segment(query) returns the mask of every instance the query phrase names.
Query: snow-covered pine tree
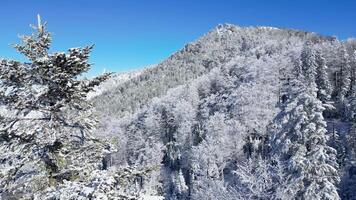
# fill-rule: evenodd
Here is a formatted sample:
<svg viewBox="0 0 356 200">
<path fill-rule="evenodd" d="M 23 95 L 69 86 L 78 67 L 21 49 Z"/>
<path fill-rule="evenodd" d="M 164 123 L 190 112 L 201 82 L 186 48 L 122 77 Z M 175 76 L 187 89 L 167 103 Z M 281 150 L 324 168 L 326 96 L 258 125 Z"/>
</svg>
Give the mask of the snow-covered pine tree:
<svg viewBox="0 0 356 200">
<path fill-rule="evenodd" d="M 331 94 L 331 86 L 329 80 L 325 58 L 323 56 L 320 51 L 317 51 L 316 54 L 317 71 L 316 76 L 316 82 L 318 90 L 317 93 L 317 97 L 324 103 L 325 103 L 330 100 Z"/>
<path fill-rule="evenodd" d="M 304 77 L 312 82 L 315 81 L 317 73 L 318 64 L 316 58 L 316 53 L 312 46 L 310 42 L 309 41 L 305 43 L 301 53 L 301 72 Z M 299 69 L 296 69 L 295 72 L 299 71 Z"/>
<path fill-rule="evenodd" d="M 299 56 L 295 56 L 297 57 L 293 59 L 293 65 L 292 74 L 294 74 L 295 75 L 298 80 L 300 75 L 301 76 L 303 73 L 302 64 L 303 66 L 303 64 L 300 57 Z"/>
<path fill-rule="evenodd" d="M 354 51 L 353 56 L 353 64 L 351 70 L 351 84 L 349 97 L 348 102 L 348 106 L 347 104 L 348 110 L 348 119 L 353 122 L 356 123 L 356 84 L 356 51 Z"/>
<path fill-rule="evenodd" d="M 356 50 L 354 50 L 351 57 L 351 83 L 350 90 L 351 92 L 354 91 L 354 90 L 356 86 Z"/>
<path fill-rule="evenodd" d="M 350 112 L 349 116 L 350 120 L 351 121 L 355 123 L 356 123 L 356 87 L 353 87 L 350 97 L 349 106 L 349 114 Z"/>
<path fill-rule="evenodd" d="M 340 196 L 344 199 L 356 199 L 356 124 L 354 123 L 350 128 L 348 133 L 346 136 L 346 146 L 348 155 L 345 160 L 344 165 L 345 165 L 344 170 L 344 176 L 340 185 Z"/>
<path fill-rule="evenodd" d="M 289 90 L 289 98 L 283 107 L 281 113 L 276 117 L 274 122 L 275 128 L 271 141 L 272 153 L 280 159 L 281 163 L 284 163 L 284 168 L 287 182 L 281 190 L 292 199 L 339 199 L 336 186 L 339 180 L 338 176 L 336 158 L 336 150 L 327 145 L 326 126 L 322 113 L 324 109 L 321 102 L 317 97 L 317 88 L 312 74 L 304 74 L 309 76 L 299 75 L 299 79 L 294 78 L 291 82 Z M 305 70 L 314 70 L 306 68 Z"/>
<path fill-rule="evenodd" d="M 163 185 L 165 194 L 165 198 L 170 199 L 187 199 L 189 195 L 189 186 L 184 176 L 186 165 L 190 162 L 185 155 L 186 151 L 185 146 L 190 146 L 185 144 L 189 140 L 185 134 L 191 133 L 181 129 L 189 128 L 191 126 L 185 127 L 181 120 L 185 118 L 184 113 L 189 106 L 184 104 L 175 105 L 167 104 L 161 107 L 160 131 L 162 135 L 161 137 L 164 145 L 165 145 L 164 150 L 162 173 L 163 173 L 164 181 Z"/>
<path fill-rule="evenodd" d="M 174 184 L 174 188 L 172 196 L 172 199 L 186 199 L 188 198 L 187 193 L 188 195 L 188 189 L 189 189 L 187 185 L 186 184 L 185 179 L 183 175 L 181 168 L 176 174 L 172 176 L 172 181 Z"/>
<path fill-rule="evenodd" d="M 23 140 L 35 140 L 42 145 L 51 145 L 57 140 L 66 136 L 66 132 L 57 131 L 62 127 L 66 127 L 77 128 L 81 130 L 81 134 L 78 138 L 83 139 L 87 138 L 87 134 L 94 124 L 96 120 L 91 120 L 89 112 L 91 107 L 86 100 L 87 93 L 92 90 L 94 86 L 98 85 L 109 77 L 110 74 L 104 74 L 91 80 L 85 79 L 79 80 L 79 76 L 88 71 L 91 66 L 88 62 L 89 56 L 93 46 L 89 46 L 84 48 L 70 48 L 68 53 L 58 53 L 48 54 L 51 42 L 51 37 L 50 33 L 46 31 L 46 25 L 39 24 L 39 27 L 33 27 L 38 31 L 29 36 L 22 36 L 23 44 L 15 45 L 16 49 L 30 60 L 30 63 L 21 63 L 16 61 L 2 60 L 0 77 L 1 83 L 1 103 L 16 114 L 12 117 L 5 117 L 3 120 L 4 129 L 2 129 L 2 135 L 6 135 L 9 139 L 16 138 Z M 14 126 L 25 121 L 29 122 L 42 123 L 48 124 L 46 131 L 34 129 L 30 130 Z M 69 117 L 70 111 L 75 111 L 75 115 Z M 41 123 L 42 130 L 45 127 Z"/>
<path fill-rule="evenodd" d="M 90 133 L 96 122 L 91 114 L 91 105 L 85 100 L 88 92 L 108 78 L 110 74 L 104 74 L 91 80 L 79 78 L 83 73 L 89 70 L 91 66 L 88 62 L 91 47 L 69 49 L 68 53 L 48 53 L 51 42 L 51 35 L 46 30 L 46 26 L 40 23 L 32 35 L 22 37 L 23 43 L 15 46 L 17 50 L 29 59 L 30 63 L 22 63 L 17 61 L 5 60 L 0 60 L 0 97 L 1 103 L 5 110 L 1 117 L 0 144 L 0 155 L 1 159 L 0 168 L 0 198 L 7 199 L 46 199 L 51 194 L 55 197 L 69 191 L 78 198 L 86 193 L 81 191 L 88 187 L 90 191 L 85 197 L 93 196 L 97 190 L 103 190 L 109 194 L 108 188 L 113 188 L 121 182 L 111 176 L 107 176 L 109 186 L 104 189 L 93 182 L 99 178 L 94 174 L 99 174 L 103 178 L 102 170 L 104 169 L 103 158 L 109 147 L 106 143 L 91 137 Z"/>
<path fill-rule="evenodd" d="M 339 84 L 339 88 L 337 88 L 339 92 L 338 93 L 338 100 L 342 103 L 347 95 L 350 89 L 351 83 L 351 73 L 350 58 L 345 47 L 342 47 L 341 52 L 340 76 Z"/>
</svg>

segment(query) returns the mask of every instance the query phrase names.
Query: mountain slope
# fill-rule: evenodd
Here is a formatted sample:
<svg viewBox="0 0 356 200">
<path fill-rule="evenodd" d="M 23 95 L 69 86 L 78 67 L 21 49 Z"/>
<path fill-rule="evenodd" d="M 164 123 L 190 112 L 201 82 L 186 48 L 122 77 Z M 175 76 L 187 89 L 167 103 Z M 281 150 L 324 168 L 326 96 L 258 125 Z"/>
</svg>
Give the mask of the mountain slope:
<svg viewBox="0 0 356 200">
<path fill-rule="evenodd" d="M 278 166 L 272 166 L 273 175 L 267 170 L 261 174 L 253 173 L 255 165 L 269 167 L 268 160 L 257 160 L 268 151 L 273 121 L 283 109 L 284 104 L 290 95 L 290 89 L 295 70 L 300 64 L 303 71 L 302 55 L 306 47 L 320 53 L 328 67 L 327 75 L 333 90 L 329 108 L 336 107 L 324 113 L 328 121 L 352 124 L 342 110 L 350 109 L 348 101 L 338 101 L 339 86 L 342 81 L 339 76 L 345 64 L 341 58 L 348 53 L 347 59 L 350 66 L 350 74 L 354 73 L 356 65 L 356 58 L 353 53 L 356 49 L 353 41 L 342 42 L 332 37 L 326 37 L 313 33 L 267 27 L 255 27 L 243 28 L 228 24 L 219 26 L 156 66 L 146 70 L 138 76 L 95 98 L 94 103 L 103 119 L 101 128 L 97 131 L 99 135 L 112 137 L 117 139 L 118 152 L 111 155 L 110 165 L 128 165 L 140 168 L 153 168 L 157 170 L 141 184 L 143 192 L 154 195 L 163 195 L 168 199 L 218 199 L 277 198 L 269 193 L 281 183 L 265 183 L 258 176 L 267 176 L 266 179 L 274 178 L 280 172 Z M 340 164 L 340 178 L 345 171 L 352 169 L 351 161 L 343 160 Z M 347 97 L 351 102 L 355 76 L 351 76 L 351 83 L 348 87 L 349 93 Z M 347 146 L 330 139 L 329 144 L 337 149 Z M 334 130 L 328 127 L 328 137 L 342 131 L 335 126 Z M 261 190 L 249 190 L 249 186 L 261 188 Z M 245 174 L 245 178 L 240 177 L 242 167 Z M 256 180 L 253 184 L 250 180 Z"/>
<path fill-rule="evenodd" d="M 304 40 L 304 38 L 312 38 L 326 40 L 330 40 L 333 38 L 319 38 L 316 34 L 290 30 L 284 30 L 266 27 L 254 28 L 243 28 L 228 24 L 220 25 L 199 39 L 187 45 L 181 50 L 171 56 L 166 60 L 154 67 L 147 69 L 139 75 L 129 80 L 118 85 L 113 89 L 93 98 L 93 102 L 98 111 L 98 114 L 102 116 L 122 116 L 126 112 L 132 112 L 149 102 L 153 97 L 157 97 L 165 94 L 167 90 L 186 83 L 202 75 L 207 73 L 214 68 L 225 64 L 237 55 L 246 54 L 250 54 L 250 56 L 255 56 L 266 53 L 273 54 L 271 51 L 275 42 L 279 40 Z M 267 47 L 262 50 L 261 47 Z"/>
</svg>

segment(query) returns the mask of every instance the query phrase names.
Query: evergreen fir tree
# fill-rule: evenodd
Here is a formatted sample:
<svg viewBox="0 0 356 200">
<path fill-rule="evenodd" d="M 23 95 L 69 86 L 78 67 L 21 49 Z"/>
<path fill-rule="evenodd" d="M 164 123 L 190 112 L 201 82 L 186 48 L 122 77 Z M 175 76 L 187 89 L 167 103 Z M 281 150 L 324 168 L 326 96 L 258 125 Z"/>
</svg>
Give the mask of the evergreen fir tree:
<svg viewBox="0 0 356 200">
<path fill-rule="evenodd" d="M 340 74 L 339 87 L 340 85 L 338 96 L 339 101 L 342 102 L 344 101 L 350 89 L 351 83 L 351 73 L 350 58 L 344 46 L 341 51 L 341 59 Z"/>
<path fill-rule="evenodd" d="M 295 79 L 290 86 L 290 97 L 279 115 L 275 118 L 276 131 L 273 135 L 272 140 L 272 152 L 276 155 L 280 157 L 280 161 L 285 165 L 285 172 L 288 185 L 284 186 L 284 193 L 294 199 L 339 199 L 337 191 L 338 176 L 336 158 L 336 150 L 327 145 L 326 127 L 326 123 L 323 118 L 322 113 L 324 109 L 321 102 L 317 97 L 315 83 L 307 78 L 302 76 L 302 81 Z"/>
<path fill-rule="evenodd" d="M 354 51 L 353 60 L 354 58 L 354 65 L 352 65 L 351 81 L 351 85 L 349 99 L 348 109 L 349 113 L 349 120 L 355 123 L 356 123 L 356 84 L 356 51 Z"/>
<path fill-rule="evenodd" d="M 185 182 L 182 170 L 182 146 L 181 141 L 179 141 L 180 136 L 178 134 L 179 125 L 176 120 L 175 115 L 168 107 L 162 107 L 161 114 L 161 128 L 163 144 L 165 145 L 164 152 L 163 162 L 164 183 L 165 197 L 169 199 L 186 199 L 187 197 L 188 188 Z"/>
<path fill-rule="evenodd" d="M 345 161 L 344 166 L 345 164 L 344 171 L 344 175 L 342 179 L 340 190 L 341 190 L 340 195 L 343 199 L 355 199 L 356 197 L 356 124 L 354 123 L 350 128 L 348 133 L 346 136 L 346 146 L 348 153 L 348 155 Z"/>
<path fill-rule="evenodd" d="M 351 58 L 352 62 L 351 63 L 351 83 L 350 90 L 351 92 L 355 91 L 356 83 L 356 50 L 354 50 Z"/>
<path fill-rule="evenodd" d="M 330 100 L 331 94 L 331 88 L 328 76 L 326 63 L 325 59 L 321 54 L 320 52 L 317 52 L 316 55 L 317 70 L 316 77 L 316 82 L 318 90 L 317 93 L 317 97 L 324 103 Z"/>
<path fill-rule="evenodd" d="M 351 93 L 349 98 L 348 111 L 349 115 L 348 113 L 348 119 L 352 122 L 356 123 L 356 88 L 354 87 Z"/>
<path fill-rule="evenodd" d="M 38 199 L 45 199 L 46 191 L 51 191 L 55 188 L 67 188 L 61 184 L 65 181 L 89 181 L 89 174 L 95 170 L 101 170 L 103 166 L 102 159 L 108 151 L 109 145 L 92 137 L 91 132 L 97 122 L 92 118 L 91 105 L 86 100 L 88 92 L 108 78 L 108 73 L 90 80 L 86 79 L 80 79 L 81 75 L 89 70 L 91 66 L 88 61 L 92 46 L 69 49 L 68 53 L 48 53 L 51 42 L 51 34 L 46 30 L 46 26 L 41 23 L 39 17 L 39 25 L 35 27 L 36 32 L 31 35 L 22 37 L 23 43 L 15 46 L 18 51 L 29 59 L 29 64 L 11 60 L 0 60 L 0 96 L 1 104 L 6 108 L 6 112 L 1 116 L 0 143 L 0 156 L 3 160 L 0 164 L 0 198 L 7 199 L 32 199 L 36 194 Z M 41 194 L 35 193 L 41 190 Z"/>
<path fill-rule="evenodd" d="M 173 198 L 178 199 L 187 199 L 188 187 L 185 182 L 185 180 L 183 174 L 181 170 L 179 170 L 174 176 L 173 174 L 172 180 L 173 178 L 172 182 L 174 183 Z"/>
<path fill-rule="evenodd" d="M 304 46 L 301 53 L 301 67 L 302 71 L 301 72 L 304 77 L 312 82 L 315 81 L 317 73 L 318 64 L 316 60 L 316 53 L 309 42 L 307 42 Z M 299 70 L 295 70 L 296 72 Z"/>
</svg>

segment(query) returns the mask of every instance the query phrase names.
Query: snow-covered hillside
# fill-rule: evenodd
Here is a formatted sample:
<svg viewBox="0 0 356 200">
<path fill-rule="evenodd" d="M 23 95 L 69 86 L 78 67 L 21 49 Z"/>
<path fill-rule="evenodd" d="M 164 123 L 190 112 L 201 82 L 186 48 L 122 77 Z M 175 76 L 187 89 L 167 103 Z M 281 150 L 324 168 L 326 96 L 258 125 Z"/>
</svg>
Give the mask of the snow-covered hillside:
<svg viewBox="0 0 356 200">
<path fill-rule="evenodd" d="M 351 126 L 353 107 L 349 103 L 354 98 L 355 78 L 354 74 L 356 58 L 354 40 L 343 42 L 331 37 L 327 37 L 312 33 L 268 27 L 240 27 L 229 24 L 224 24 L 217 27 L 196 41 L 187 45 L 182 49 L 155 67 L 146 70 L 138 76 L 101 96 L 97 96 L 94 101 L 103 119 L 97 134 L 103 137 L 117 138 L 118 152 L 112 154 L 112 165 L 130 165 L 139 168 L 158 168 L 141 187 L 146 193 L 163 195 L 168 199 L 288 199 L 290 195 L 306 195 L 314 195 L 315 199 L 336 199 L 340 196 L 347 199 L 346 195 L 354 194 L 348 189 L 338 187 L 337 180 L 326 183 L 331 185 L 329 197 L 319 195 L 327 188 L 319 187 L 313 189 L 316 194 L 302 193 L 294 194 L 297 188 L 278 189 L 281 185 L 296 184 L 283 182 L 290 171 L 284 168 L 284 164 L 287 160 L 277 158 L 283 155 L 274 149 L 277 144 L 272 137 L 281 137 L 278 132 L 287 131 L 288 126 L 295 126 L 284 121 L 292 118 L 291 114 L 285 112 L 295 104 L 298 98 L 305 98 L 315 101 L 315 106 L 322 106 L 329 109 L 324 111 L 325 122 L 331 120 L 336 121 L 333 128 L 320 126 L 320 131 L 327 138 L 335 137 L 346 130 L 339 130 L 339 122 Z M 320 143 L 342 151 L 337 153 L 336 157 L 347 156 L 342 161 L 337 158 L 338 164 L 329 166 L 337 171 L 343 182 L 351 180 L 345 175 L 352 167 L 354 157 L 349 157 L 352 153 L 346 142 L 341 143 L 331 138 Z M 345 94 L 338 92 L 343 85 L 348 88 Z M 342 76 L 350 78 L 350 82 L 343 83 Z M 315 90 L 304 90 L 303 87 L 315 87 Z M 339 95 L 346 95 L 341 102 Z M 311 80 L 310 84 L 316 86 L 304 86 Z M 320 152 L 332 158 L 327 152 Z M 302 91 L 294 91 L 299 87 Z M 274 160 L 266 159 L 274 156 Z M 350 141 L 343 137 L 343 141 Z M 270 183 L 269 179 L 276 180 Z"/>
<path fill-rule="evenodd" d="M 88 97 L 88 101 L 89 100 L 97 96 L 102 95 L 106 92 L 109 92 L 125 82 L 126 82 L 140 75 L 145 70 L 136 70 L 138 71 L 126 72 L 125 72 L 114 74 L 107 80 L 100 85 L 95 87 L 94 90 L 89 93 L 87 97 Z M 154 67 L 154 65 L 149 65 L 151 66 L 146 66 L 149 67 Z"/>
</svg>

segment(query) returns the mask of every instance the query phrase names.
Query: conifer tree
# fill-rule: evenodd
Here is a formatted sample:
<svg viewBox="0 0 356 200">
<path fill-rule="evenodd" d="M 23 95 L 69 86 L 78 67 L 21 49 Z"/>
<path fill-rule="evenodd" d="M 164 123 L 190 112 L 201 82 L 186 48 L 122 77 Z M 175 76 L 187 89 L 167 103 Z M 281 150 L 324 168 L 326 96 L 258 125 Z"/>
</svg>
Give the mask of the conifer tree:
<svg viewBox="0 0 356 200">
<path fill-rule="evenodd" d="M 82 140 L 86 137 L 86 133 L 93 127 L 94 121 L 89 119 L 90 105 L 86 100 L 87 93 L 92 90 L 94 86 L 98 85 L 108 78 L 109 74 L 105 74 L 90 80 L 87 79 L 79 80 L 79 76 L 88 71 L 91 66 L 88 62 L 89 56 L 93 46 L 89 46 L 82 48 L 75 48 L 69 49 L 68 53 L 58 53 L 48 54 L 51 42 L 51 37 L 50 33 L 46 31 L 46 25 L 39 24 L 38 27 L 33 27 L 38 31 L 29 36 L 22 36 L 23 44 L 15 45 L 16 49 L 30 60 L 30 63 L 21 63 L 17 61 L 7 60 L 2 60 L 0 77 L 1 83 L 1 102 L 9 109 L 17 114 L 12 118 L 5 118 L 2 125 L 7 125 L 2 130 L 2 134 L 10 138 L 14 138 L 38 140 L 42 143 L 51 145 L 55 140 L 61 137 L 65 137 L 65 132 L 58 134 L 56 127 L 66 126 L 80 129 L 82 134 Z M 9 131 L 15 126 L 13 125 L 24 121 L 35 122 L 43 122 L 51 124 L 48 131 L 33 130 L 33 132 L 16 130 L 17 131 Z M 75 121 L 67 116 L 71 111 L 75 111 L 78 118 L 74 117 Z M 33 115 L 41 117 L 29 117 Z"/>
<path fill-rule="evenodd" d="M 344 144 L 348 151 L 348 155 L 345 160 L 344 165 L 344 176 L 340 185 L 340 196 L 344 199 L 355 199 L 356 197 L 356 124 L 354 123 L 350 128 L 346 136 L 346 144 Z"/>
<path fill-rule="evenodd" d="M 66 180 L 85 180 L 91 171 L 102 168 L 102 159 L 108 147 L 105 143 L 100 142 L 91 136 L 91 131 L 97 122 L 92 118 L 91 105 L 85 100 L 88 92 L 108 78 L 110 74 L 106 74 L 92 79 L 80 79 L 81 75 L 89 70 L 91 66 L 88 62 L 89 55 L 93 47 L 75 48 L 69 49 L 68 53 L 49 53 L 51 41 L 51 35 L 46 29 L 46 24 L 42 24 L 39 17 L 39 22 L 33 34 L 28 36 L 22 36 L 22 44 L 15 45 L 16 49 L 31 61 L 26 63 L 10 60 L 0 60 L 0 100 L 6 112 L 2 114 L 0 124 L 0 156 L 3 160 L 0 165 L 0 198 L 9 199 L 31 199 L 37 191 L 44 191 L 49 187 L 58 187 Z"/>
<path fill-rule="evenodd" d="M 350 97 L 349 110 L 349 114 L 350 112 L 349 117 L 350 121 L 354 122 L 355 124 L 356 122 L 356 87 L 353 87 Z"/>
<path fill-rule="evenodd" d="M 343 102 L 345 99 L 350 89 L 351 83 L 351 73 L 350 58 L 344 46 L 341 51 L 341 60 L 340 73 L 339 88 L 338 98 L 340 102 Z"/>
<path fill-rule="evenodd" d="M 188 187 L 185 179 L 183 175 L 183 156 L 184 152 L 183 147 L 183 142 L 181 141 L 183 134 L 179 132 L 180 125 L 177 118 L 178 113 L 171 110 L 170 106 L 163 106 L 161 112 L 161 129 L 163 144 L 165 145 L 164 152 L 163 163 L 162 161 L 163 166 L 165 179 L 164 180 L 164 185 L 163 185 L 166 198 L 179 199 L 186 199 L 188 194 Z"/>
<path fill-rule="evenodd" d="M 316 82 L 318 90 L 317 93 L 317 97 L 324 103 L 330 100 L 331 94 L 331 88 L 328 76 L 326 63 L 325 59 L 321 54 L 320 52 L 316 52 L 316 61 L 317 65 Z"/>
<path fill-rule="evenodd" d="M 307 42 L 304 46 L 301 53 L 301 67 L 302 71 L 301 72 L 304 77 L 311 82 L 315 81 L 317 73 L 318 64 L 316 60 L 316 53 L 309 42 Z M 299 70 L 294 70 L 297 71 Z"/>
<path fill-rule="evenodd" d="M 188 191 L 188 185 L 187 187 L 181 168 L 176 174 L 172 176 L 172 181 L 174 184 L 174 188 L 172 196 L 173 196 L 173 199 L 188 199 L 187 195 Z"/>
<path fill-rule="evenodd" d="M 306 76 L 302 75 L 299 79 L 294 78 L 289 87 L 289 98 L 283 107 L 281 112 L 275 119 L 275 129 L 271 139 L 272 153 L 277 156 L 284 165 L 287 183 L 282 189 L 284 194 L 293 199 L 339 199 L 336 186 L 339 180 L 338 176 L 336 158 L 336 150 L 327 145 L 326 125 L 322 113 L 324 109 L 321 102 L 317 97 L 317 90 L 315 82 L 310 75 Z"/>
<path fill-rule="evenodd" d="M 356 86 L 356 50 L 354 50 L 351 58 L 352 62 L 351 63 L 351 83 L 350 90 L 351 92 L 354 91 L 354 90 Z"/>
<path fill-rule="evenodd" d="M 351 70 L 351 82 L 349 102 L 348 108 L 349 112 L 349 120 L 355 122 L 356 124 L 356 84 L 356 51 L 354 51 L 353 58 L 354 61 Z"/>
</svg>

